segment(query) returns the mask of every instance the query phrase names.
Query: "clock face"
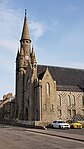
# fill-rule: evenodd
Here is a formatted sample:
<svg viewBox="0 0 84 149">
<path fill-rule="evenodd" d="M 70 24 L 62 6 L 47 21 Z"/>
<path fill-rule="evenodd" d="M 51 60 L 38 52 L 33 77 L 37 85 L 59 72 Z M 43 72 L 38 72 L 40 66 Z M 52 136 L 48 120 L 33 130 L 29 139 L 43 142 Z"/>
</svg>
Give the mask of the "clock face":
<svg viewBox="0 0 84 149">
<path fill-rule="evenodd" d="M 31 58 L 29 56 L 25 56 L 25 58 L 27 61 Z"/>
</svg>

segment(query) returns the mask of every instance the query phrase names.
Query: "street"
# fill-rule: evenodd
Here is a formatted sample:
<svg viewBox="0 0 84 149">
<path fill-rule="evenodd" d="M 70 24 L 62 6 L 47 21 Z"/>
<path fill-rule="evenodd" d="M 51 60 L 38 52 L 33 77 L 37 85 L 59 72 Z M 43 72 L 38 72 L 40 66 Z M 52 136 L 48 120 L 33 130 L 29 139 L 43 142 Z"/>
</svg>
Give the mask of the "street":
<svg viewBox="0 0 84 149">
<path fill-rule="evenodd" d="M 72 149 L 84 149 L 84 142 L 68 139 L 55 136 L 48 135 L 39 133 L 36 133 L 32 131 L 31 130 L 30 128 L 28 132 L 28 128 L 24 128 L 18 127 L 8 126 L 0 125 L 0 149 L 69 149 L 67 148 Z M 46 130 L 46 131 L 50 131 L 56 133 L 59 131 L 62 133 L 62 131 L 65 131 L 68 135 L 68 132 L 66 131 L 74 131 L 75 134 L 75 131 L 77 135 L 77 131 L 73 130 L 56 130 L 50 129 L 51 130 Z M 84 132 L 84 129 L 80 130 L 78 130 L 78 134 L 81 130 L 83 136 Z M 45 130 L 40 130 L 44 132 L 45 132 Z"/>
</svg>

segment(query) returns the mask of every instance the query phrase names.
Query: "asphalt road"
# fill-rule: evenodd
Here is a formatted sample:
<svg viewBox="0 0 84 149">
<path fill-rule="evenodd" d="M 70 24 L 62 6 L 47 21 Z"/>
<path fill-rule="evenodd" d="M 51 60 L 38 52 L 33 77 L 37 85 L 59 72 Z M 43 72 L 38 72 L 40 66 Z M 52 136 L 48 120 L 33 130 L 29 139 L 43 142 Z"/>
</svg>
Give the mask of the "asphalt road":
<svg viewBox="0 0 84 149">
<path fill-rule="evenodd" d="M 73 140 L 58 137 L 49 135 L 39 133 L 31 132 L 31 129 L 29 132 L 27 128 L 16 127 L 6 126 L 0 125 L 0 149 L 84 149 L 84 142 Z M 70 132 L 71 131 L 70 130 L 54 130 L 52 130 L 50 129 L 46 131 L 51 131 L 55 133 L 57 133 L 57 131 L 60 131 L 61 133 L 65 131 L 68 135 Z M 84 129 L 81 129 L 83 130 L 78 130 L 78 134 L 79 132 L 80 131 L 81 131 L 83 135 L 84 131 Z M 75 132 L 77 135 L 77 131 L 73 130 L 71 130 L 72 131 L 76 131 Z M 46 130 L 42 130 L 40 131 L 44 131 Z M 71 133 L 75 133 L 73 132 L 72 132 Z"/>
</svg>

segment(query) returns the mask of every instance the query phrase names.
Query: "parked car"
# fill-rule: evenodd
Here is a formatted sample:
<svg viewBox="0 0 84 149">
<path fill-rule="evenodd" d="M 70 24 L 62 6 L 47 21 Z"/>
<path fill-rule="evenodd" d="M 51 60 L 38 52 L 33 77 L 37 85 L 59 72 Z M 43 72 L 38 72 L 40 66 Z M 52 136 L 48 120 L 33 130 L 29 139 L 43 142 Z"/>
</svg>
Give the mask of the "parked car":
<svg viewBox="0 0 84 149">
<path fill-rule="evenodd" d="M 70 128 L 80 128 L 81 130 L 82 126 L 79 122 L 73 122 L 71 123 L 70 124 Z"/>
<path fill-rule="evenodd" d="M 53 121 L 51 124 L 52 127 L 55 128 L 62 128 L 60 129 L 68 128 L 69 130 L 70 126 L 68 123 L 67 123 L 61 120 L 56 120 L 58 121 Z"/>
</svg>

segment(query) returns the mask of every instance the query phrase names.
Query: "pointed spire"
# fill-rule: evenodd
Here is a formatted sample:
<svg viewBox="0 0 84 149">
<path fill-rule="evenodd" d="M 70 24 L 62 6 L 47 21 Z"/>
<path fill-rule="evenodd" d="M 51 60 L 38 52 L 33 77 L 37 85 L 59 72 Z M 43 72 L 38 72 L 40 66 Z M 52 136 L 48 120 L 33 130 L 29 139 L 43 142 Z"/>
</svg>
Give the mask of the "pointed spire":
<svg viewBox="0 0 84 149">
<path fill-rule="evenodd" d="M 32 55 L 34 55 L 34 49 L 32 44 Z"/>
<path fill-rule="evenodd" d="M 26 39 L 30 40 L 30 37 L 28 28 L 26 15 L 27 14 L 27 10 L 25 8 L 25 12 L 24 23 L 22 33 L 21 40 L 26 40 L 24 39 L 28 40 Z"/>
<path fill-rule="evenodd" d="M 33 44 L 32 46 L 32 50 L 31 57 L 32 55 L 31 60 L 32 64 L 38 63 L 36 61 L 36 59 L 34 51 Z"/>
<path fill-rule="evenodd" d="M 31 51 L 32 61 L 33 61 L 35 55 L 33 45 L 32 46 L 32 53 Z"/>
<path fill-rule="evenodd" d="M 34 56 L 34 61 L 33 61 L 35 65 L 37 63 L 36 58 L 36 56 Z"/>
</svg>

